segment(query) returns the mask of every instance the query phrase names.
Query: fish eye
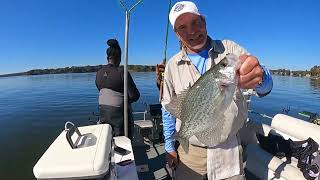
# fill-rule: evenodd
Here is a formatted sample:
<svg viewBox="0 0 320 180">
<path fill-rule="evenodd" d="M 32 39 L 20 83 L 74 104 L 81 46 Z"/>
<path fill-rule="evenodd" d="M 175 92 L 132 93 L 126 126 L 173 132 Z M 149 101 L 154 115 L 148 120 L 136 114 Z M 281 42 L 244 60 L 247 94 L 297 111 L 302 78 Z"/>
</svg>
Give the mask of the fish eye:
<svg viewBox="0 0 320 180">
<path fill-rule="evenodd" d="M 228 65 L 228 61 L 226 57 L 224 58 L 220 61 L 221 66 L 226 67 Z"/>
</svg>

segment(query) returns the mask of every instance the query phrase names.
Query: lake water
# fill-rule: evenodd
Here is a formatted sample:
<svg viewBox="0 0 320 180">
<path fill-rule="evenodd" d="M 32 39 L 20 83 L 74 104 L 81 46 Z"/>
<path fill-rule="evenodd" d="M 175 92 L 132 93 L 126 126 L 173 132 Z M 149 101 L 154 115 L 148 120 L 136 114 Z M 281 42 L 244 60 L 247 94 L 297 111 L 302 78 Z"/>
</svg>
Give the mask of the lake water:
<svg viewBox="0 0 320 180">
<path fill-rule="evenodd" d="M 81 125 L 92 124 L 89 119 L 94 119 L 93 112 L 97 113 L 97 96 L 98 92 L 95 86 L 95 73 L 88 73 L 84 74 L 64 74 L 14 77 L 0 78 L 0 180 L 23 179 L 34 179 L 32 168 L 47 148 L 62 130 L 66 121 L 71 121 Z M 289 115 L 299 117 L 298 112 L 303 111 L 320 112 L 320 82 L 313 81 L 308 78 L 274 76 L 274 87 L 272 93 L 263 98 L 252 98 L 251 109 L 272 116 L 286 109 L 290 108 Z M 155 72 L 150 72 L 146 73 L 131 73 L 141 94 L 140 100 L 132 106 L 135 111 L 143 111 L 146 103 L 150 104 L 158 102 L 158 90 L 155 84 Z"/>
</svg>

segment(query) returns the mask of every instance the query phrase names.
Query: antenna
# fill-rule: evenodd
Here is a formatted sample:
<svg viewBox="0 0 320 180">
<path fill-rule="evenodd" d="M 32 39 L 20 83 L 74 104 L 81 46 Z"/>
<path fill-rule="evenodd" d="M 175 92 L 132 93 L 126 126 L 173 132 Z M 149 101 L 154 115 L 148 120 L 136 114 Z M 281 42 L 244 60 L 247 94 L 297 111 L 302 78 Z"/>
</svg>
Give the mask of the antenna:
<svg viewBox="0 0 320 180">
<path fill-rule="evenodd" d="M 127 68 L 128 64 L 128 44 L 129 30 L 129 26 L 130 14 L 136 6 L 142 2 L 142 0 L 140 0 L 133 5 L 132 7 L 127 8 L 123 0 L 119 0 L 120 4 L 124 10 L 125 12 L 126 17 L 125 20 L 125 53 L 124 76 L 124 133 L 127 138 L 128 136 L 128 92 L 128 72 Z"/>
</svg>

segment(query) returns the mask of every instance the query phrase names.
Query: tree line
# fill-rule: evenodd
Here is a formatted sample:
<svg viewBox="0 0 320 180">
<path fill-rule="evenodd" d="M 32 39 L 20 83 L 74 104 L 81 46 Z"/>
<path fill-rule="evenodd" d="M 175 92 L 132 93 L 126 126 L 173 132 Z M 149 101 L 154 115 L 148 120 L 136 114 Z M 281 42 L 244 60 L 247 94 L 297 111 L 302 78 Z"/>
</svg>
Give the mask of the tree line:
<svg viewBox="0 0 320 180">
<path fill-rule="evenodd" d="M 85 73 L 96 72 L 104 66 L 102 65 L 91 66 L 87 65 L 89 66 L 75 66 L 62 68 L 50 69 L 35 69 L 25 72 L 9 74 L 4 75 L 0 75 L 0 77 L 18 76 L 25 75 L 34 75 L 49 74 L 53 74 L 74 73 Z M 288 69 L 284 69 L 270 70 L 272 74 L 287 76 L 303 76 L 320 77 L 320 66 L 314 66 L 309 70 L 301 71 L 303 70 L 293 71 L 292 71 Z M 128 70 L 132 72 L 146 72 L 155 71 L 156 67 L 155 66 L 143 65 L 128 65 Z"/>
<path fill-rule="evenodd" d="M 74 73 L 85 73 L 96 72 L 104 66 L 102 65 L 91 66 L 87 65 L 89 66 L 75 66 L 62 68 L 50 69 L 34 69 L 26 72 L 9 74 L 5 75 L 0 75 L 0 77 L 18 76 L 23 75 L 34 75 L 51 74 L 55 74 Z M 132 72 L 144 72 L 155 71 L 156 67 L 155 66 L 141 65 L 128 65 L 128 70 Z"/>
<path fill-rule="evenodd" d="M 270 70 L 272 74 L 275 74 L 285 76 L 307 76 L 316 77 L 320 77 L 320 66 L 315 66 L 313 67 L 309 70 L 301 71 L 303 70 L 293 71 L 292 71 L 288 69 L 284 69 Z"/>
</svg>

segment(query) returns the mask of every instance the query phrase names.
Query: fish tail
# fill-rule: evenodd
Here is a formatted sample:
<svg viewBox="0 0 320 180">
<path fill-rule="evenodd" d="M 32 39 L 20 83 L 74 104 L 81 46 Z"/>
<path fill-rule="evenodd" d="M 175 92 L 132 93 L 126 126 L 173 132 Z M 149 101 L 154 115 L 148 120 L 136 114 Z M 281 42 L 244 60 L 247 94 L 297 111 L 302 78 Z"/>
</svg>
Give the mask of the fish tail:
<svg viewBox="0 0 320 180">
<path fill-rule="evenodd" d="M 179 138 L 178 140 L 180 145 L 181 145 L 183 149 L 186 153 L 187 155 L 189 151 L 189 142 L 188 138 Z"/>
</svg>

